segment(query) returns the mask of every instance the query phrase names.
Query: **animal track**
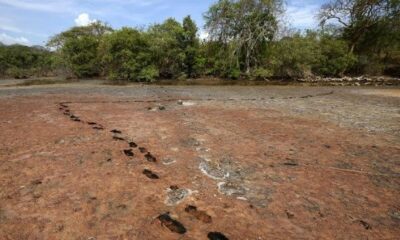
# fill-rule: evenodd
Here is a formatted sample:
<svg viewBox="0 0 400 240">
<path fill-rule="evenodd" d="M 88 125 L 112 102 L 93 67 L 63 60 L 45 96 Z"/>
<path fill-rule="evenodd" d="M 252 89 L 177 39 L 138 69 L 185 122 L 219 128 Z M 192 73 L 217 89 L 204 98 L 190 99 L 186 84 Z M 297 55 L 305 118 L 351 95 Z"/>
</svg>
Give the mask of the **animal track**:
<svg viewBox="0 0 400 240">
<path fill-rule="evenodd" d="M 207 236 L 209 240 L 229 240 L 228 238 L 221 233 L 219 232 L 209 232 Z"/>
<path fill-rule="evenodd" d="M 114 129 L 109 132 L 113 133 L 112 139 L 114 140 L 127 142 L 130 148 L 138 148 L 140 153 L 144 154 L 145 159 L 149 162 L 157 163 L 157 158 L 150 153 L 145 147 L 138 147 L 138 144 L 132 141 L 128 141 L 125 137 L 121 136 L 122 132 L 118 129 Z M 187 230 L 182 223 L 172 218 L 168 212 L 163 214 L 162 214 L 157 217 L 161 224 L 167 228 L 172 232 L 180 234 L 185 234 Z M 90 126 L 95 130 L 106 130 L 102 125 L 95 122 L 90 121 L 90 122 L 83 121 L 71 111 L 66 103 L 59 103 L 59 110 L 73 121 L 78 122 L 83 122 Z M 198 220 L 204 223 L 212 223 L 212 217 L 202 210 L 198 210 L 196 206 L 191 205 L 187 205 L 185 209 L 185 213 L 189 214 Z M 181 199 L 181 194 L 184 197 L 190 194 L 190 190 L 185 189 L 181 189 L 176 185 L 172 185 L 170 188 L 170 195 L 172 195 L 178 199 Z M 208 239 L 215 240 L 227 240 L 228 238 L 221 233 L 217 232 L 211 232 L 207 234 Z M 157 174 L 148 169 L 144 169 L 142 172 L 147 178 L 155 180 L 160 178 Z M 134 157 L 135 155 L 132 149 L 124 149 L 123 152 L 127 157 Z M 34 181 L 33 184 L 38 185 L 42 183 L 41 181 Z M 109 157 L 106 162 L 110 162 L 113 160 Z M 364 227 L 368 230 L 370 228 Z M 364 224 L 360 221 L 364 226 Z"/>
<path fill-rule="evenodd" d="M 149 178 L 152 179 L 159 179 L 159 176 L 151 171 L 147 169 L 146 169 L 141 172 Z"/>
<path fill-rule="evenodd" d="M 170 231 L 180 234 L 185 234 L 187 230 L 186 229 L 183 225 L 183 224 L 172 218 L 171 217 L 169 214 L 170 213 L 165 213 L 163 214 L 162 214 L 157 217 L 160 221 L 163 226 L 167 227 Z"/>
<path fill-rule="evenodd" d="M 146 160 L 150 162 L 154 162 L 155 163 L 157 161 L 155 157 L 149 152 L 145 154 L 145 156 Z"/>
<path fill-rule="evenodd" d="M 367 230 L 368 230 L 372 229 L 371 225 L 363 220 L 359 220 L 359 222 L 362 226 L 363 224 L 363 227 Z"/>
<path fill-rule="evenodd" d="M 197 219 L 205 223 L 211 223 L 212 221 L 211 215 L 210 217 L 205 211 L 201 211 L 197 209 L 197 207 L 192 205 L 188 205 L 185 209 L 185 213 L 186 212 L 193 216 Z"/>
<path fill-rule="evenodd" d="M 119 130 L 114 129 L 109 132 L 111 132 L 115 134 L 121 134 L 123 133 Z"/>
<path fill-rule="evenodd" d="M 116 140 L 121 141 L 125 141 L 125 139 L 121 137 L 115 136 L 113 136 L 113 139 Z"/>
<path fill-rule="evenodd" d="M 128 150 L 123 150 L 124 154 L 129 157 L 133 157 L 134 155 L 133 151 L 131 150 L 133 149 L 126 149 Z"/>
<path fill-rule="evenodd" d="M 143 147 L 139 147 L 139 151 L 142 153 L 146 153 L 147 151 L 147 149 Z"/>
</svg>

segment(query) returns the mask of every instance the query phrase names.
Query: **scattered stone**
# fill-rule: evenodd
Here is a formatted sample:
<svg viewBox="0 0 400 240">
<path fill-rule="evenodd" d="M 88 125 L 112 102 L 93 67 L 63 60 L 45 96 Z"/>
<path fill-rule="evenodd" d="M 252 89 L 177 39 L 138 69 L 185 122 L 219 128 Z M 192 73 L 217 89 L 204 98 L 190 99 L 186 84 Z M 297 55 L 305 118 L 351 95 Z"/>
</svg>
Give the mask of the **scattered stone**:
<svg viewBox="0 0 400 240">
<path fill-rule="evenodd" d="M 171 217 L 168 212 L 164 214 L 162 214 L 157 217 L 160 221 L 163 226 L 167 227 L 170 231 L 180 234 L 185 234 L 187 230 L 186 229 L 183 225 L 183 224 L 172 218 Z"/>
<path fill-rule="evenodd" d="M 183 101 L 182 100 L 178 100 L 177 104 L 178 102 L 178 105 L 183 105 Z"/>
<path fill-rule="evenodd" d="M 196 104 L 193 102 L 188 101 L 186 102 L 182 102 L 182 104 L 180 105 L 187 106 L 193 106 Z"/>
<path fill-rule="evenodd" d="M 182 142 L 182 144 L 186 147 L 197 147 L 201 146 L 201 143 L 196 139 L 191 137 L 187 139 L 184 139 Z"/>
<path fill-rule="evenodd" d="M 192 205 L 188 205 L 185 209 L 185 211 L 193 216 L 197 219 L 205 223 L 211 223 L 212 221 L 212 220 L 211 216 L 206 213 L 205 211 L 201 211 L 197 209 L 197 207 Z"/>
<path fill-rule="evenodd" d="M 400 212 L 396 211 L 391 211 L 389 214 L 393 219 L 400 220 Z"/>
<path fill-rule="evenodd" d="M 164 106 L 160 106 L 157 108 L 161 111 L 167 110 L 166 109 L 166 107 Z"/>
<path fill-rule="evenodd" d="M 229 196 L 243 196 L 246 194 L 246 190 L 243 186 L 238 183 L 232 182 L 221 182 L 219 183 L 218 184 L 218 191 L 222 193 Z"/>
<path fill-rule="evenodd" d="M 209 232 L 207 236 L 209 240 L 229 240 L 226 236 L 219 232 Z"/>
<path fill-rule="evenodd" d="M 291 212 L 287 210 L 285 210 L 286 214 L 289 219 L 292 219 L 294 216 L 295 215 Z"/>
<path fill-rule="evenodd" d="M 199 166 L 200 171 L 209 177 L 216 180 L 220 180 L 225 178 L 226 174 L 225 170 L 222 168 L 221 168 L 220 164 L 219 164 L 215 162 L 202 161 Z"/>
<path fill-rule="evenodd" d="M 168 165 L 172 164 L 176 162 L 176 160 L 171 158 L 164 158 L 162 161 L 162 162 L 164 165 Z"/>
<path fill-rule="evenodd" d="M 169 206 L 172 206 L 177 205 L 181 202 L 187 197 L 191 194 L 191 191 L 187 189 L 171 188 L 170 187 L 167 191 L 167 197 L 165 201 L 165 204 Z M 176 187 L 178 186 L 174 186 L 172 187 Z"/>
<path fill-rule="evenodd" d="M 151 171 L 147 169 L 146 169 L 141 172 L 149 178 L 152 179 L 159 179 L 159 176 Z"/>
</svg>

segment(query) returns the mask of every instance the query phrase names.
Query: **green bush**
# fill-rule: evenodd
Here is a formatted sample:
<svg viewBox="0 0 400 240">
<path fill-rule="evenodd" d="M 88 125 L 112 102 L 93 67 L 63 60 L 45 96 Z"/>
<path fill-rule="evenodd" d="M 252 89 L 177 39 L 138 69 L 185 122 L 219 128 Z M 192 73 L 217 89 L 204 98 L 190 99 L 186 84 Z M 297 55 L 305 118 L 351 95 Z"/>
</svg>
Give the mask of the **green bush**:
<svg viewBox="0 0 400 240">
<path fill-rule="evenodd" d="M 103 38 L 99 48 L 100 55 L 105 75 L 106 75 L 113 80 L 136 81 L 153 81 L 158 75 L 158 70 L 152 63 L 152 58 L 148 40 L 144 34 L 136 29 L 128 28 L 124 28 L 107 35 Z"/>
<path fill-rule="evenodd" d="M 267 56 L 267 61 L 266 65 L 273 75 L 278 77 L 293 78 L 301 78 L 310 75 L 312 66 L 317 63 L 320 57 L 320 53 L 319 44 L 316 35 L 313 33 L 309 33 L 305 36 L 297 34 L 292 37 L 287 37 L 275 43 L 270 47 L 269 56 Z"/>
<path fill-rule="evenodd" d="M 253 79 L 262 80 L 264 80 L 271 77 L 273 74 L 273 72 L 269 69 L 259 67 L 259 68 L 254 69 L 251 73 L 250 77 Z"/>
<path fill-rule="evenodd" d="M 6 75 L 13 78 L 18 79 L 25 79 L 29 77 L 30 75 L 30 74 L 29 70 L 25 69 L 23 69 L 15 67 L 12 67 L 6 70 Z"/>
<path fill-rule="evenodd" d="M 313 72 L 319 75 L 326 76 L 341 76 L 356 63 L 356 58 L 351 52 L 350 54 L 348 46 L 345 41 L 336 39 L 329 37 L 323 37 L 319 44 L 321 50 L 321 54 L 317 62 L 313 66 Z"/>
<path fill-rule="evenodd" d="M 91 36 L 80 36 L 82 37 L 67 40 L 62 50 L 68 65 L 74 74 L 79 78 L 86 77 L 90 77 L 98 75 L 100 71 L 99 64 L 97 59 L 97 55 L 98 41 L 95 37 Z"/>
<path fill-rule="evenodd" d="M 147 67 L 146 67 L 141 70 L 139 75 L 138 78 L 141 81 L 148 82 L 152 82 L 158 78 L 159 76 L 159 72 L 156 66 L 152 65 Z"/>
</svg>

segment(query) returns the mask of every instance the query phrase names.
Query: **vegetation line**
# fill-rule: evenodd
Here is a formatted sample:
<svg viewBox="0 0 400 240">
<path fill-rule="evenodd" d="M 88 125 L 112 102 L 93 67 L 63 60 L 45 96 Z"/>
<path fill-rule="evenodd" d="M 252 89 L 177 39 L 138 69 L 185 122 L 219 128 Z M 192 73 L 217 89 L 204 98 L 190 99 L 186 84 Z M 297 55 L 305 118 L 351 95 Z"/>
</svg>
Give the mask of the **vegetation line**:
<svg viewBox="0 0 400 240">
<path fill-rule="evenodd" d="M 14 45 L 10 46 L 0 45 L 0 77 L 10 77 L 21 78 L 51 76 L 60 76 L 64 78 L 79 78 L 104 77 L 116 83 L 130 81 L 150 82 L 162 79 L 186 80 L 205 76 L 227 79 L 290 79 L 353 75 L 390 75 L 396 77 L 400 76 L 400 0 L 331 0 L 322 6 L 316 15 L 320 23 L 319 28 L 303 30 L 293 29 L 284 24 L 285 8 L 282 0 L 218 0 L 204 13 L 206 38 L 200 39 L 197 25 L 190 16 L 185 17 L 182 22 L 170 18 L 159 24 L 154 24 L 146 28 L 124 27 L 116 30 L 99 20 L 87 26 L 74 27 L 52 37 L 47 44 L 47 48 Z"/>
</svg>

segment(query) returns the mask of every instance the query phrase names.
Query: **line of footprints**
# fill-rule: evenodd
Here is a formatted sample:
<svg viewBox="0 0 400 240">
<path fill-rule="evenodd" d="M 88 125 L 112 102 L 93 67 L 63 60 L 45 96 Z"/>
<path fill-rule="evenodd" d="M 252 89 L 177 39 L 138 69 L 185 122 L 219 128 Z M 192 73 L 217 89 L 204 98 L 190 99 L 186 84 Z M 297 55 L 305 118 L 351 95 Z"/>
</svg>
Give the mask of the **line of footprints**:
<svg viewBox="0 0 400 240">
<path fill-rule="evenodd" d="M 135 155 L 133 151 L 134 148 L 137 148 L 141 154 L 144 154 L 145 159 L 150 162 L 154 163 L 158 162 L 157 161 L 156 157 L 151 154 L 146 148 L 138 146 L 135 142 L 128 140 L 122 136 L 122 131 L 115 129 L 110 131 L 112 134 L 112 139 L 118 141 L 123 141 L 128 143 L 130 149 L 124 149 L 123 152 L 127 157 L 134 157 Z M 183 224 L 175 219 L 171 217 L 169 211 L 158 216 L 157 218 L 161 223 L 161 225 L 178 234 L 185 234 L 187 231 Z M 83 121 L 80 117 L 73 114 L 68 105 L 70 103 L 66 102 L 59 104 L 59 110 L 62 111 L 65 116 L 69 117 L 71 121 L 78 122 L 89 125 L 95 130 L 106 130 L 102 125 L 95 122 Z M 212 223 L 212 218 L 204 211 L 198 210 L 196 206 L 189 205 L 185 208 L 185 212 L 191 215 L 197 219 L 205 223 Z M 228 240 L 228 238 L 223 234 L 219 232 L 209 232 L 207 236 L 209 240 Z M 150 179 L 156 180 L 160 178 L 158 175 L 149 169 L 145 169 L 141 172 Z M 180 189 L 176 186 L 171 186 L 172 191 Z"/>
</svg>

